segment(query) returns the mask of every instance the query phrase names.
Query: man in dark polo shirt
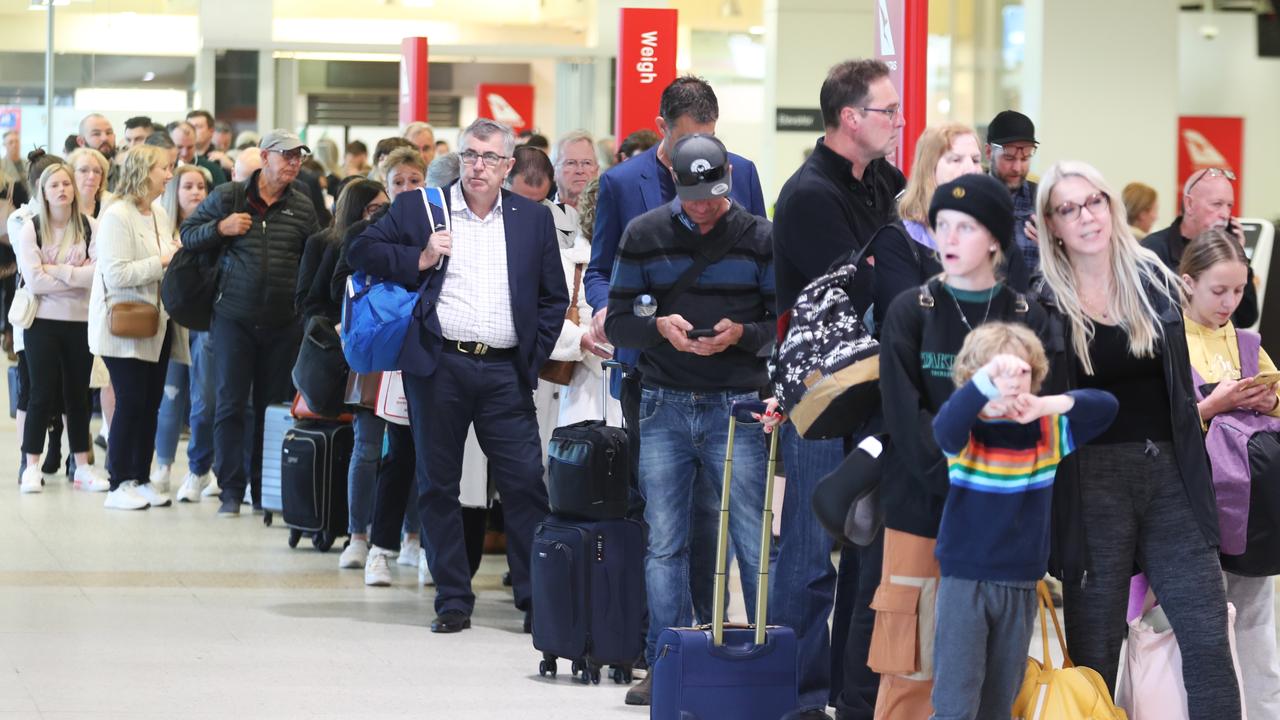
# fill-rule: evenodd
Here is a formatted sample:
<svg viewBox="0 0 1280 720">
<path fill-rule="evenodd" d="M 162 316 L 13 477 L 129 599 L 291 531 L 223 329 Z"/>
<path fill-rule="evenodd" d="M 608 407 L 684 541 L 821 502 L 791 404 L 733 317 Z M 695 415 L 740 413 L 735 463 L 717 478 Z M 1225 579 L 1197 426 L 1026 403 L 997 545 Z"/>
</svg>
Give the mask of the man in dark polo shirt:
<svg viewBox="0 0 1280 720">
<path fill-rule="evenodd" d="M 899 96 L 890 79 L 888 66 L 876 60 L 851 60 L 832 67 L 819 93 L 825 132 L 808 159 L 784 185 L 776 205 L 773 239 L 779 316 L 790 309 L 804 286 L 825 272 L 834 261 L 863 247 L 880 227 L 896 218 L 895 198 L 905 186 L 904 175 L 884 159 L 896 149 L 905 123 Z M 838 466 L 844 456 L 842 440 L 803 440 L 789 422 L 783 428 L 781 443 L 787 475 L 780 542 L 769 622 L 794 628 L 798 639 L 798 673 L 802 718 L 826 718 L 825 705 L 834 700 L 842 718 L 871 718 L 879 679 L 865 668 L 872 618 L 867 606 L 879 580 L 881 544 L 841 553 L 841 600 L 830 635 L 827 622 L 836 596 L 837 574 L 830 561 L 831 540 L 812 516 L 811 503 L 816 483 Z M 862 273 L 856 281 L 854 304 L 862 312 L 870 302 L 871 273 Z M 846 634 L 850 641 L 847 655 L 844 650 Z"/>
</svg>

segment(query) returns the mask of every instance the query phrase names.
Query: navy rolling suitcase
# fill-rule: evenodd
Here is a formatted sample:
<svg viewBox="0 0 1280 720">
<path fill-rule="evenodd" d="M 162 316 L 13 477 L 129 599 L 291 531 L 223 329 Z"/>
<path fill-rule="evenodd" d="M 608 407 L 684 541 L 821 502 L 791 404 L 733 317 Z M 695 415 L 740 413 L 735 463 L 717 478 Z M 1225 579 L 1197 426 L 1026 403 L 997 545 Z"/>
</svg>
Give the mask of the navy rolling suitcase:
<svg viewBox="0 0 1280 720">
<path fill-rule="evenodd" d="M 295 548 L 302 535 L 309 535 L 316 550 L 327 552 L 337 538 L 347 534 L 348 520 L 347 479 L 354 438 L 352 424 L 302 420 L 286 433 L 281 450 L 281 475 L 283 518 L 290 530 L 289 545 Z"/>
<path fill-rule="evenodd" d="M 727 581 L 729 500 L 734 432 L 738 422 L 752 422 L 751 413 L 763 413 L 764 403 L 739 403 L 733 407 L 723 482 L 715 584 L 714 620 L 710 627 L 663 629 L 658 638 L 652 685 L 651 720 L 717 720 L 724 717 L 739 720 L 778 720 L 798 707 L 796 635 L 792 629 L 766 625 L 769 557 L 772 521 L 772 499 L 779 432 L 771 434 L 764 503 L 760 573 L 754 625 L 725 628 L 724 613 Z"/>
</svg>

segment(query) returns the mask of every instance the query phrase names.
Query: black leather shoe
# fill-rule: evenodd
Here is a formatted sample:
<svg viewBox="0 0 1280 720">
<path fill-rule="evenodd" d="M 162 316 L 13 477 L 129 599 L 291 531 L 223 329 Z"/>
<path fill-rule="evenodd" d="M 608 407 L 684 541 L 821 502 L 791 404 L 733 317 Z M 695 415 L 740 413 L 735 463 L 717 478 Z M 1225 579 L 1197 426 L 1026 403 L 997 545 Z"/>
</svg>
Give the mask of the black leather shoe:
<svg viewBox="0 0 1280 720">
<path fill-rule="evenodd" d="M 463 630 L 471 627 L 470 617 L 459 611 L 445 611 L 438 616 L 431 624 L 431 631 L 434 633 L 457 633 Z"/>
<path fill-rule="evenodd" d="M 223 518 L 232 518 L 239 517 L 240 513 L 240 503 L 234 500 L 223 500 L 217 512 L 217 516 Z"/>
</svg>

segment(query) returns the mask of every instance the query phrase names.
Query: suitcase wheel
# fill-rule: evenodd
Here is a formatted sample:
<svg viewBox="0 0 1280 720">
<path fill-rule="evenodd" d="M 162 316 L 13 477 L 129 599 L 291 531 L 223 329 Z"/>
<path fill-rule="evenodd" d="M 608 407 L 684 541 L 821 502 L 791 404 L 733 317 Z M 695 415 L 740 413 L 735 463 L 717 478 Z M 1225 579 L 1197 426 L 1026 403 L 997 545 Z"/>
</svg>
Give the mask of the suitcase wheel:
<svg viewBox="0 0 1280 720">
<path fill-rule="evenodd" d="M 271 527 L 273 522 L 273 514 L 269 511 L 264 511 L 263 518 L 263 522 L 266 527 Z"/>
<path fill-rule="evenodd" d="M 557 666 L 556 661 L 553 657 L 552 659 L 544 659 L 540 661 L 539 668 L 539 675 L 544 677 L 549 674 L 553 678 L 555 678 L 557 674 Z"/>
<path fill-rule="evenodd" d="M 290 529 L 289 533 L 288 544 L 290 548 L 296 548 L 300 540 L 302 535 L 301 531 L 294 529 Z"/>
<path fill-rule="evenodd" d="M 632 668 L 628 666 L 611 666 L 610 677 L 615 684 L 630 684 L 633 680 L 633 675 Z"/>
<path fill-rule="evenodd" d="M 584 669 L 584 665 L 581 661 L 575 660 L 571 664 L 571 673 L 576 679 L 581 671 L 582 673 Z"/>
<path fill-rule="evenodd" d="M 317 532 L 312 537 L 312 543 L 314 548 L 321 552 L 328 552 L 334 543 L 335 538 L 327 533 L 323 532 Z"/>
<path fill-rule="evenodd" d="M 579 682 L 585 685 L 592 684 L 599 684 L 601 677 L 600 668 L 591 666 L 589 663 L 581 663 L 575 662 L 576 665 L 579 665 L 581 673 L 578 678 Z"/>
</svg>

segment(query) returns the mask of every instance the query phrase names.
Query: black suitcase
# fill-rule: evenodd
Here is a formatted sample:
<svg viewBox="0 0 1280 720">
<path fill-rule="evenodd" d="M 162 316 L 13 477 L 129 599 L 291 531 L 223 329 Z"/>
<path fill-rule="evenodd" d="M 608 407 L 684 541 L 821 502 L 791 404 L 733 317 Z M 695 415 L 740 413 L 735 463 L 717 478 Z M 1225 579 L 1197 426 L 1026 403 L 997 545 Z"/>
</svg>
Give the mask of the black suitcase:
<svg viewBox="0 0 1280 720">
<path fill-rule="evenodd" d="M 618 519 L 626 516 L 630 489 L 630 454 L 627 434 L 624 429 L 608 426 L 605 420 L 586 420 L 571 425 L 555 428 L 548 446 L 548 499 L 552 513 L 566 517 L 588 520 Z M 607 419 L 609 369 L 617 363 L 606 363 L 603 375 L 604 388 L 601 417 Z"/>
<path fill-rule="evenodd" d="M 584 683 L 599 683 L 601 666 L 613 665 L 610 677 L 619 684 L 632 681 L 632 665 L 644 649 L 644 615 L 646 600 L 644 579 L 645 531 L 639 522 L 627 519 L 586 522 L 551 516 L 536 527 L 531 558 L 532 606 L 532 639 L 535 648 L 544 654 L 539 669 L 540 675 L 557 675 L 556 658 L 571 659 L 573 673 Z"/>
<path fill-rule="evenodd" d="M 289 546 L 295 548 L 302 535 L 310 535 L 315 549 L 325 552 L 331 548 L 336 538 L 347 534 L 348 520 L 347 481 L 349 463 L 353 449 L 354 435 L 351 424 L 305 421 L 297 424 L 285 434 L 281 452 L 281 478 L 284 522 L 290 529 Z"/>
</svg>

